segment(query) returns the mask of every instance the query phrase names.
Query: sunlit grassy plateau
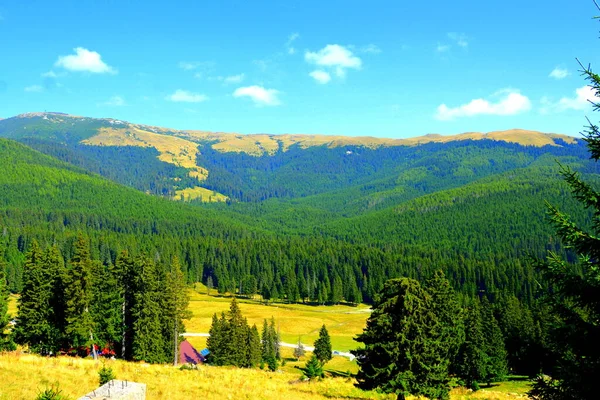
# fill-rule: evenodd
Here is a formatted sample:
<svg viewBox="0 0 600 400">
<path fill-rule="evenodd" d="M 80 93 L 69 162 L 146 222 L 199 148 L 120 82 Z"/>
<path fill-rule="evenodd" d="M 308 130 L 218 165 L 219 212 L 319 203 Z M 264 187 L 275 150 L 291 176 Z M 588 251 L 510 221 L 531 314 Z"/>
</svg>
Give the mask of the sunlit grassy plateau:
<svg viewBox="0 0 600 400">
<path fill-rule="evenodd" d="M 357 372 L 357 362 L 336 356 L 324 367 L 331 377 L 318 382 L 304 382 L 300 380 L 306 356 L 297 362 L 293 357 L 291 348 L 283 348 L 282 355 L 286 361 L 280 372 L 272 373 L 260 370 L 237 369 L 222 367 L 201 366 L 198 370 L 183 371 L 171 366 L 152 365 L 112 360 L 105 361 L 115 372 L 118 379 L 140 382 L 147 384 L 147 399 L 188 399 L 192 398 L 221 399 L 391 399 L 396 397 L 370 391 L 362 391 L 354 387 L 355 379 L 344 375 Z M 31 399 L 47 387 L 58 385 L 63 394 L 74 400 L 98 387 L 98 371 L 102 365 L 100 361 L 64 357 L 46 358 L 20 352 L 0 354 L 0 399 Z M 257 300 L 239 299 L 240 307 L 250 324 L 256 323 L 260 328 L 264 319 L 275 317 L 283 342 L 296 343 L 300 336 L 304 344 L 312 345 L 322 324 L 328 327 L 334 350 L 346 351 L 356 347 L 353 337 L 362 330 L 368 316 L 368 306 L 322 306 L 277 304 L 263 305 Z M 207 296 L 205 287 L 199 285 L 190 292 L 190 310 L 193 316 L 186 324 L 186 331 L 200 333 L 208 332 L 213 314 L 228 310 L 231 298 L 226 296 L 217 296 L 215 291 Z M 528 382 L 516 380 L 493 386 L 474 393 L 457 387 L 452 392 L 452 399 L 483 399 L 500 400 L 526 398 L 524 394 L 528 388 Z M 206 339 L 201 337 L 189 337 L 189 341 L 200 350 L 204 347 Z M 16 311 L 16 298 L 12 297 L 9 310 L 13 315 Z"/>
</svg>

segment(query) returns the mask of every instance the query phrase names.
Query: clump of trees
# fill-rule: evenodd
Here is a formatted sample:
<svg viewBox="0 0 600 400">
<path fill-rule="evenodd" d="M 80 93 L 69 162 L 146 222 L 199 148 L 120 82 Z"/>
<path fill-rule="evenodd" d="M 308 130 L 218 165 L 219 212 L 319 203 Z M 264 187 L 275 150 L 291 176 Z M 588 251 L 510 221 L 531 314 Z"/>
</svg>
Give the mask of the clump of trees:
<svg viewBox="0 0 600 400">
<path fill-rule="evenodd" d="M 489 383 L 503 378 L 507 374 L 506 353 L 502 336 L 489 303 L 475 299 L 467 310 L 467 317 L 463 320 L 463 313 L 453 290 L 440 271 L 423 286 L 418 281 L 408 278 L 394 279 L 387 281 L 375 304 L 363 333 L 357 336 L 356 340 L 364 344 L 364 348 L 353 351 L 360 368 L 357 378 L 358 386 L 364 389 L 377 389 L 398 394 L 398 398 L 402 399 L 409 395 L 424 396 L 434 399 L 447 399 L 449 395 L 449 377 L 454 372 L 472 388 L 478 388 L 478 382 Z"/>
<path fill-rule="evenodd" d="M 252 368 L 262 365 L 267 365 L 269 369 L 273 371 L 277 370 L 281 356 L 279 350 L 279 335 L 275 328 L 275 322 L 272 318 L 270 325 L 265 318 L 261 340 L 256 324 L 250 327 L 246 319 L 242 315 L 237 300 L 233 298 L 228 313 L 222 313 L 220 317 L 214 313 L 207 343 L 207 347 L 210 353 L 208 361 L 213 365 L 222 366 L 233 366 L 247 368 Z"/>
<path fill-rule="evenodd" d="M 123 251 L 117 258 L 115 264 L 103 264 L 91 258 L 88 240 L 80 234 L 75 243 L 73 252 L 66 261 L 58 247 L 53 246 L 43 249 L 34 240 L 26 256 L 23 272 L 23 288 L 18 303 L 18 310 L 13 335 L 16 342 L 39 354 L 53 354 L 64 352 L 83 355 L 98 348 L 105 348 L 115 352 L 116 356 L 129 360 L 141 360 L 151 363 L 166 363 L 177 358 L 178 353 L 179 335 L 183 330 L 183 319 L 189 317 L 186 310 L 188 302 L 183 275 L 176 257 L 168 263 L 162 263 L 159 259 L 153 260 L 143 254 L 133 257 Z"/>
</svg>

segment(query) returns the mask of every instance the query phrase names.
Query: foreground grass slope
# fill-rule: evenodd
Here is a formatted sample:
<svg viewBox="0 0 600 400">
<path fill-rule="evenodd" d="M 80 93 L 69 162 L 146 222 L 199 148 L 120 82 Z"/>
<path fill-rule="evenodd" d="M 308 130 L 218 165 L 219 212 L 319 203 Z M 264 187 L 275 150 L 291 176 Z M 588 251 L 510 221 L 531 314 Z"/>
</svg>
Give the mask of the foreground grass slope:
<svg viewBox="0 0 600 400">
<path fill-rule="evenodd" d="M 284 372 L 272 373 L 259 370 L 237 369 L 203 366 L 197 371 L 182 371 L 171 366 L 150 365 L 138 363 L 129 363 L 117 360 L 105 362 L 114 370 L 118 379 L 140 382 L 147 384 L 147 400 L 165 399 L 178 400 L 198 398 L 207 399 L 359 399 L 394 399 L 395 396 L 360 390 L 354 387 L 354 379 L 340 378 L 330 378 L 316 382 L 301 382 L 299 372 L 295 373 Z M 102 366 L 101 362 L 97 362 L 90 359 L 77 359 L 65 357 L 47 358 L 19 353 L 7 353 L 0 356 L 0 400 L 33 399 L 41 391 L 53 385 L 59 385 L 64 394 L 71 399 L 75 399 L 95 389 L 98 385 L 98 371 Z M 489 389 L 485 389 L 475 393 L 467 392 L 461 389 L 455 389 L 450 397 L 455 400 L 466 399 L 511 400 L 524 398 L 523 393 L 527 386 L 502 385 Z"/>
</svg>

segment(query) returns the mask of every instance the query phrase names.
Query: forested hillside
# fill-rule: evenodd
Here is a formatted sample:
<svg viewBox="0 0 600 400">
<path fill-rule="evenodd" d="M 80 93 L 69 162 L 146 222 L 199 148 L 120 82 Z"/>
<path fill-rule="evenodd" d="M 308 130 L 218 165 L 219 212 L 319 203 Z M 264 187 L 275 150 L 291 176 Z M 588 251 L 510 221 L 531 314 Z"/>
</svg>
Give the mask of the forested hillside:
<svg viewBox="0 0 600 400">
<path fill-rule="evenodd" d="M 126 146 L 89 144 L 98 131 L 128 126 L 125 122 L 40 113 L 0 121 L 0 135 L 18 139 L 24 146 L 8 140 L 2 140 L 0 221 L 3 231 L 1 242 L 11 291 L 20 291 L 23 256 L 34 237 L 44 246 L 58 244 L 66 260 L 70 258 L 77 232 L 90 237 L 92 257 L 105 264 L 114 264 L 120 251 L 150 254 L 166 260 L 178 255 L 188 282 L 211 282 L 220 292 L 259 293 L 265 298 L 326 303 L 371 301 L 387 278 L 403 276 L 424 279 L 441 267 L 462 295 L 510 293 L 529 303 L 536 298 L 536 274 L 527 261 L 530 255 L 543 255 L 548 248 L 563 252 L 544 219 L 544 200 L 572 212 L 574 204 L 558 177 L 557 159 L 595 178 L 598 169 L 588 161 L 584 144 L 571 138 L 520 131 L 522 141 L 537 144 L 526 146 L 516 143 L 514 131 L 509 141 L 467 137 L 454 140 L 431 137 L 428 143 L 383 145 L 355 140 L 312 144 L 280 138 L 278 150 L 257 154 L 223 149 L 227 140 L 200 141 L 200 135 L 132 125 Z M 164 161 L 165 138 L 173 136 L 180 140 L 197 140 L 196 165 L 209 172 L 201 180 L 188 166 Z M 228 204 L 182 204 L 168 200 L 177 188 L 198 185 L 229 196 Z M 583 224 L 589 216 L 573 211 Z M 30 146 L 52 156 L 45 156 L 25 146 Z M 190 154 L 173 154 L 179 161 Z"/>
</svg>

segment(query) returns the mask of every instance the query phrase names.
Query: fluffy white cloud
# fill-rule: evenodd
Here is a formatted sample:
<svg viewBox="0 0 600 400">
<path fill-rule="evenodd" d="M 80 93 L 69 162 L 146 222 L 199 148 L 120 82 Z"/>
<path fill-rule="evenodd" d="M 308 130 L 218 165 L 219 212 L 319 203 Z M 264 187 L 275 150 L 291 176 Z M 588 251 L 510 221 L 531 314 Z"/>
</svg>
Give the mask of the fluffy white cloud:
<svg viewBox="0 0 600 400">
<path fill-rule="evenodd" d="M 305 54 L 305 60 L 309 63 L 333 69 L 338 77 L 344 77 L 346 73 L 346 70 L 350 68 L 359 70 L 362 66 L 362 60 L 356 56 L 348 48 L 335 44 L 326 46 L 317 52 L 313 52 L 307 51 Z"/>
<path fill-rule="evenodd" d="M 103 103 L 101 104 L 103 105 L 108 106 L 119 107 L 127 105 L 123 97 L 119 96 L 113 96 L 107 101 Z"/>
<path fill-rule="evenodd" d="M 38 85 L 32 85 L 27 87 L 26 88 L 25 86 L 24 91 L 29 92 L 41 92 L 45 89 L 42 86 Z"/>
<path fill-rule="evenodd" d="M 485 99 L 475 99 L 466 104 L 461 105 L 457 107 L 449 107 L 445 104 L 440 105 L 437 109 L 435 117 L 440 120 L 450 120 L 462 117 L 470 117 L 480 115 L 501 115 L 499 116 L 513 115 L 530 110 L 531 104 L 529 98 L 514 90 L 503 90 L 495 94 L 498 99 L 495 103 Z"/>
<path fill-rule="evenodd" d="M 542 107 L 540 110 L 542 114 L 547 114 L 553 112 L 562 112 L 568 110 L 587 110 L 592 106 L 591 102 L 600 103 L 600 96 L 589 86 L 584 86 L 575 90 L 575 95 L 572 97 L 563 97 L 557 102 L 553 102 L 545 96 L 541 101 Z"/>
<path fill-rule="evenodd" d="M 557 67 L 553 69 L 549 75 L 549 77 L 551 77 L 557 79 L 562 79 L 566 78 L 569 74 L 568 70 L 564 68 L 558 67 Z"/>
<path fill-rule="evenodd" d="M 174 102 L 178 102 L 197 103 L 202 102 L 208 100 L 207 95 L 195 93 L 184 90 L 178 89 L 172 94 L 166 97 L 167 100 Z"/>
<path fill-rule="evenodd" d="M 71 71 L 83 72 L 116 74 L 117 70 L 103 62 L 99 53 L 80 47 L 74 48 L 75 54 L 64 56 L 59 56 L 58 60 L 55 62 L 55 66 L 64 68 Z"/>
<path fill-rule="evenodd" d="M 233 96 L 237 98 L 242 97 L 249 97 L 256 105 L 267 106 L 276 106 L 281 104 L 278 96 L 280 92 L 274 89 L 266 89 L 262 86 L 252 85 L 254 86 L 240 87 L 234 91 Z"/>
<path fill-rule="evenodd" d="M 223 82 L 226 84 L 239 83 L 243 81 L 245 77 L 245 75 L 246 74 L 242 73 L 241 74 L 230 76 L 223 78 Z"/>
<path fill-rule="evenodd" d="M 331 79 L 331 77 L 329 73 L 325 71 L 321 70 L 314 70 L 316 71 L 312 71 L 309 75 L 315 79 L 318 83 L 323 84 L 327 84 Z"/>
</svg>

